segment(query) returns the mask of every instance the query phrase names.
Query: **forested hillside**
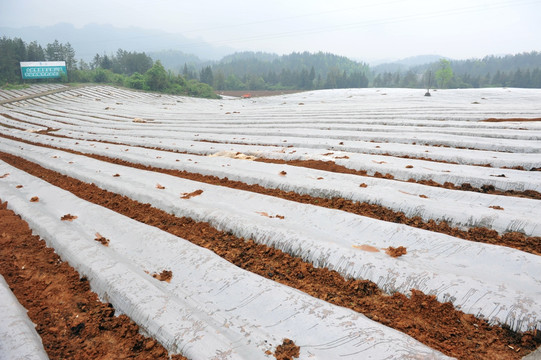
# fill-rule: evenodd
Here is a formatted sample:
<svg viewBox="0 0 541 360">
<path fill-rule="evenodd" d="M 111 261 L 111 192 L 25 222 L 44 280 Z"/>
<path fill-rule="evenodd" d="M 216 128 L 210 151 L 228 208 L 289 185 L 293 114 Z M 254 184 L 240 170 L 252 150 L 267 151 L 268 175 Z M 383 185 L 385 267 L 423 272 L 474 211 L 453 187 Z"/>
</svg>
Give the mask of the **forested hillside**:
<svg viewBox="0 0 541 360">
<path fill-rule="evenodd" d="M 443 61 L 450 67 L 451 76 L 443 87 L 448 88 L 512 87 L 529 88 L 541 88 L 541 52 L 533 51 L 514 55 L 498 56 L 487 56 L 482 59 L 452 60 Z M 428 87 L 429 74 L 432 74 L 432 87 L 442 87 L 434 79 L 437 72 L 442 70 L 442 60 L 404 70 L 391 72 L 387 71 L 375 73 L 372 85 L 378 87 Z"/>
<path fill-rule="evenodd" d="M 369 68 L 366 64 L 353 61 L 345 57 L 323 52 L 313 53 L 305 52 L 279 56 L 274 54 L 245 52 L 231 55 L 211 67 L 215 86 L 217 90 L 240 90 L 247 89 L 251 90 L 270 89 L 306 89 L 364 87 L 369 85 Z"/>
<path fill-rule="evenodd" d="M 407 62 L 379 65 L 371 69 L 367 64 L 354 61 L 347 58 L 327 53 L 296 53 L 280 56 L 273 54 L 257 52 L 234 53 L 213 64 L 193 63 L 185 64 L 182 70 L 183 76 L 187 78 L 198 78 L 203 82 L 213 86 L 217 90 L 258 90 L 345 88 L 381 87 L 428 88 L 465 88 L 500 87 L 541 88 L 541 52 L 533 52 L 502 56 L 488 56 L 482 59 L 454 60 L 441 59 L 426 64 L 408 67 Z M 430 56 L 432 60 L 438 56 Z"/>
<path fill-rule="evenodd" d="M 181 75 L 166 71 L 160 61 L 154 62 L 152 58 L 145 53 L 131 52 L 120 49 L 114 54 L 96 54 L 89 64 L 81 59 L 77 63 L 75 51 L 69 43 L 63 44 L 55 41 L 43 47 L 35 42 L 27 44 L 19 38 L 11 39 L 3 36 L 0 40 L 0 84 L 17 84 L 22 83 L 20 67 L 20 61 L 65 61 L 68 75 L 56 81 L 68 82 L 82 82 L 107 83 L 136 89 L 211 98 L 217 97 L 211 86 L 200 82 L 195 79 L 186 79 Z M 50 79 L 37 79 L 33 80 L 25 80 L 24 83 L 47 82 L 54 81 Z"/>
<path fill-rule="evenodd" d="M 516 87 L 527 88 L 541 88 L 541 53 L 536 51 L 506 56 L 488 56 L 482 59 L 456 60 L 441 58 L 436 62 L 408 67 L 406 61 L 400 66 L 385 64 L 370 68 L 367 64 L 329 53 L 296 52 L 286 55 L 257 52 L 244 52 L 228 55 L 218 62 L 204 62 L 194 56 L 175 50 L 165 51 L 149 54 L 119 49 L 115 54 L 97 53 L 89 63 L 82 60 L 77 61 L 75 52 L 70 43 L 63 44 L 56 41 L 43 46 L 34 41 L 28 44 L 18 38 L 2 37 L 0 41 L 0 83 L 21 83 L 19 61 L 66 61 L 69 77 L 62 81 L 110 83 L 140 89 L 198 96 L 213 96 L 213 91 L 236 90 L 296 90 L 375 87 L 438 88 Z"/>
</svg>

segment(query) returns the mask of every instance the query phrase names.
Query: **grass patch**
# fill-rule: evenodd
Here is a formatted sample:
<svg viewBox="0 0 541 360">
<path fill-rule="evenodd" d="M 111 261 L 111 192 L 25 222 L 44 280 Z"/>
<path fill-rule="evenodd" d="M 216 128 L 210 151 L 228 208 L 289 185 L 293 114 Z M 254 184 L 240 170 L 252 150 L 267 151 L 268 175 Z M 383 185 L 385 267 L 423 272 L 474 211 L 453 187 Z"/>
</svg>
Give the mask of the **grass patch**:
<svg viewBox="0 0 541 360">
<path fill-rule="evenodd" d="M 5 90 L 18 90 L 25 89 L 31 87 L 27 84 L 11 84 L 7 83 L 1 86 L 0 85 L 0 89 Z"/>
</svg>

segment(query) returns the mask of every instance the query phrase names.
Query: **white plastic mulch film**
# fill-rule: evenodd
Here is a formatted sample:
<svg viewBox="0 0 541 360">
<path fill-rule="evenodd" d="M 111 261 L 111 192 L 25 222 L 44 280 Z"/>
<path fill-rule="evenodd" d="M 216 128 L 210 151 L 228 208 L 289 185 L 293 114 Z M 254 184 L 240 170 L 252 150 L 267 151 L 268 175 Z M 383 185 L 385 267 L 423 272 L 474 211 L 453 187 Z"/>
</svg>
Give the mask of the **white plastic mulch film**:
<svg viewBox="0 0 541 360">
<path fill-rule="evenodd" d="M 44 349 L 40 338 L 35 328 L 35 326 L 28 317 L 26 310 L 19 303 L 17 299 L 11 291 L 3 276 L 0 273 L 0 359 L 5 360 L 17 359 L 38 360 L 46 360 L 48 357 Z"/>
<path fill-rule="evenodd" d="M 284 338 L 292 338 L 301 348 L 301 358 L 341 359 L 365 357 L 407 359 L 438 359 L 446 357 L 399 332 L 386 327 L 350 310 L 329 304 L 298 291 L 242 270 L 217 256 L 184 240 L 89 203 L 1 162 L 0 171 L 11 174 L 2 180 L 1 198 L 8 201 L 8 207 L 16 212 L 67 261 L 89 280 L 92 287 L 103 299 L 112 303 L 119 312 L 125 313 L 172 352 L 181 352 L 187 357 L 197 359 L 267 359 Z M 173 276 L 170 283 L 159 282 L 150 275 L 164 270 L 172 271 Z M 95 241 L 96 233 L 110 239 L 109 247 L 105 247 Z M 68 213 L 78 217 L 70 222 L 61 220 L 62 216 Z M 38 196 L 39 202 L 27 201 L 31 196 Z"/>
<path fill-rule="evenodd" d="M 506 191 L 541 191 L 541 131 L 541 122 L 481 122 L 489 118 L 539 118 L 541 113 L 540 91 L 520 89 L 479 89 L 439 91 L 428 99 L 411 89 L 354 89 L 310 92 L 265 98 L 209 100 L 141 93 L 98 86 L 71 90 L 47 96 L 4 104 L 0 109 L 0 135 L 0 151 L 16 155 L 53 170 L 178 215 L 209 223 L 217 228 L 286 251 L 318 266 L 336 270 L 347 277 L 371 280 L 388 293 L 419 290 L 451 303 L 458 309 L 518 331 L 541 329 L 541 257 L 518 250 L 462 240 L 454 237 L 338 211 L 95 160 L 85 155 L 103 155 L 137 164 L 219 177 L 318 197 L 337 198 L 382 205 L 411 217 L 447 222 L 460 228 L 486 227 L 502 234 L 514 230 L 529 236 L 541 236 L 540 200 L 449 189 L 418 184 L 411 181 L 430 181 Z M 265 358 L 286 337 L 301 346 L 301 358 L 438 358 L 442 356 L 402 334 L 372 322 L 356 313 L 337 307 L 240 270 L 185 241 L 92 205 L 2 163 L 0 195 L 66 260 L 89 278 L 94 289 L 168 348 L 194 358 Z M 367 171 L 364 176 L 252 161 L 256 159 L 331 161 L 348 169 Z M 166 269 L 174 272 L 171 284 L 159 282 L 149 275 Z M 408 253 L 395 259 L 385 254 L 385 248 L 404 246 Z M 93 241 L 96 231 L 112 240 L 106 248 Z M 77 213 L 77 220 L 69 223 L 58 220 L 66 213 Z M 30 196 L 40 196 L 39 203 L 28 203 Z M 195 192 L 199 195 L 182 200 L 181 195 Z M 378 172 L 388 178 L 370 177 Z M 83 155 L 66 152 L 74 149 Z"/>
</svg>

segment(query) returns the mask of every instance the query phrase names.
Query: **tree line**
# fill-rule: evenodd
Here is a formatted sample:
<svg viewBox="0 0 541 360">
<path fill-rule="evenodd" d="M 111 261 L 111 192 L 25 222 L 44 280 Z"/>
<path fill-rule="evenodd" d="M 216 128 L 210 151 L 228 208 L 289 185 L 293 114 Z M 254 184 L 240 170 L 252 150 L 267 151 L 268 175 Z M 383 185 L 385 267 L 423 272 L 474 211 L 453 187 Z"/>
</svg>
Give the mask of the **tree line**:
<svg viewBox="0 0 541 360">
<path fill-rule="evenodd" d="M 0 83 L 21 83 L 20 61 L 65 61 L 68 68 L 74 68 L 76 63 L 74 50 L 70 44 L 62 44 L 55 40 L 54 42 L 43 47 L 35 41 L 27 44 L 19 38 L 11 39 L 3 36 L 0 40 Z"/>
<path fill-rule="evenodd" d="M 137 89 L 182 95 L 212 98 L 217 97 L 212 87 L 195 79 L 186 79 L 181 75 L 165 69 L 159 60 L 155 62 L 146 53 L 130 52 L 119 49 L 116 54 L 108 55 L 95 55 L 92 61 L 88 63 L 81 59 L 77 63 L 75 51 L 69 43 L 63 44 L 56 41 L 43 47 L 35 42 L 27 44 L 19 38 L 11 39 L 3 36 L 0 40 L 0 85 L 7 84 L 19 84 L 23 82 L 21 77 L 20 62 L 27 61 L 66 61 L 67 76 L 56 81 L 88 83 L 87 82 L 112 84 Z M 52 79 L 26 79 L 24 83 L 48 82 Z"/>
<path fill-rule="evenodd" d="M 344 57 L 322 52 L 316 53 L 302 52 L 281 56 L 259 52 L 242 52 L 224 57 L 220 62 L 203 66 L 198 73 L 194 66 L 185 65 L 181 72 L 184 76 L 189 78 L 198 76 L 201 81 L 212 86 L 218 91 L 227 90 L 279 90 L 290 89 L 301 90 L 343 88 L 360 88 L 369 86 L 368 65 L 356 62 Z"/>
<path fill-rule="evenodd" d="M 297 90 L 380 87 L 433 88 L 510 87 L 541 88 L 541 52 L 532 52 L 500 57 L 489 56 L 482 59 L 456 60 L 439 59 L 439 61 L 402 70 L 378 72 L 377 68 L 371 69 L 367 64 L 329 53 L 296 52 L 283 56 L 259 52 L 243 52 L 230 55 L 217 62 L 183 64 L 182 68 L 166 70 L 159 60 L 155 61 L 144 52 L 131 52 L 120 49 L 114 54 L 96 54 L 89 63 L 75 58 L 75 51 L 69 43 L 63 44 L 56 41 L 43 47 L 35 42 L 27 44 L 22 40 L 3 37 L 0 41 L 0 83 L 21 83 L 19 61 L 66 61 L 69 77 L 63 81 L 107 83 L 138 89 L 196 96 L 214 97 L 214 90 Z M 41 80 L 26 80 L 27 83 Z"/>
<path fill-rule="evenodd" d="M 381 73 L 375 76 L 373 82 L 373 87 L 406 88 L 473 88 L 496 87 L 538 88 L 541 88 L 541 68 L 537 67 L 532 70 L 528 69 L 524 70 L 518 69 L 514 71 L 496 71 L 496 73 L 487 73 L 483 75 L 472 75 L 468 73 L 460 75 L 453 73 L 451 78 L 443 83 L 438 83 L 433 77 L 431 83 L 428 76 L 435 71 L 428 70 L 421 74 L 415 73 L 414 71 L 400 72 L 387 72 Z"/>
<path fill-rule="evenodd" d="M 541 88 L 541 53 L 534 51 L 513 55 L 507 55 L 503 57 L 489 56 L 482 59 L 458 60 L 450 60 L 442 59 L 438 62 L 410 68 L 406 71 L 382 72 L 374 75 L 372 83 L 374 87 L 399 87 L 422 88 L 432 87 L 443 88 L 471 88 L 496 87 Z M 445 73 L 444 79 L 440 77 Z"/>
<path fill-rule="evenodd" d="M 201 65 L 198 71 L 197 66 L 184 64 L 181 72 L 185 78 L 197 78 L 219 90 L 271 90 L 294 89 L 304 90 L 319 89 L 379 87 L 438 88 L 520 87 L 525 88 L 541 88 L 541 53 L 535 52 L 509 55 L 503 57 L 489 56 L 482 59 L 460 60 L 449 60 L 445 59 L 403 70 L 379 72 L 363 63 L 359 63 L 343 57 L 326 53 L 294 53 L 282 56 L 258 52 L 249 52 L 237 53 L 226 57 L 217 63 Z"/>
</svg>

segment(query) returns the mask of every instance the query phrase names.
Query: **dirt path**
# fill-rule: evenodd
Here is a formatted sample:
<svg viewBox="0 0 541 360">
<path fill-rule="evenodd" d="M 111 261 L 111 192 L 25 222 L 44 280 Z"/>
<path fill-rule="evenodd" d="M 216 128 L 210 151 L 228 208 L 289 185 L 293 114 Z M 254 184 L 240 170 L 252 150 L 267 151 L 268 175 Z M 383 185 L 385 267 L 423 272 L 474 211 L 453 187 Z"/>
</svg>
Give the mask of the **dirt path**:
<svg viewBox="0 0 541 360">
<path fill-rule="evenodd" d="M 122 196 L 43 168 L 35 164 L 14 156 L 1 154 L 2 159 L 16 167 L 75 194 L 81 198 L 186 239 L 200 246 L 206 247 L 236 265 L 265 277 L 296 288 L 320 299 L 361 312 L 376 321 L 404 332 L 433 348 L 460 359 L 519 359 L 541 344 L 541 334 L 528 333 L 520 334 L 499 327 L 489 326 L 486 322 L 456 310 L 450 303 L 439 303 L 432 297 L 413 289 L 411 299 L 398 293 L 391 296 L 384 295 L 373 282 L 359 280 L 346 280 L 334 271 L 315 268 L 310 264 L 275 249 L 219 231 L 205 223 L 199 223 L 186 218 L 179 218 L 165 212 Z M 23 251 L 16 247 L 8 249 L 4 244 L 11 235 L 2 236 L 2 254 L 0 267 L 13 274 L 10 278 L 17 279 L 28 273 L 30 278 L 41 279 L 40 267 L 24 272 L 20 269 L 29 261 L 17 259 Z M 28 294 L 29 299 L 23 302 L 25 307 L 32 308 L 32 312 L 48 314 L 45 318 L 50 317 L 50 303 L 42 303 L 48 299 L 35 299 L 35 289 L 25 287 L 18 282 L 6 279 L 18 294 Z M 69 315 L 79 314 L 80 310 L 77 303 L 88 304 L 78 298 L 78 291 L 74 293 L 58 294 L 63 299 L 75 298 L 74 304 L 67 314 L 68 320 L 64 333 L 84 333 L 88 329 L 102 329 L 86 325 L 79 325 L 82 320 Z M 54 338 L 59 330 L 47 323 L 39 325 L 41 336 Z M 61 291 L 57 283 L 66 282 L 63 277 L 52 277 L 44 287 L 51 286 L 55 292 Z M 145 349 L 150 340 L 142 340 L 129 343 L 128 348 Z M 32 247 L 39 242 L 34 237 L 21 241 L 20 247 Z M 63 342 L 75 342 L 81 347 L 78 336 L 68 336 Z M 73 275 L 74 281 L 85 284 L 77 276 Z M 14 217 L 2 211 L 1 217 Z M 33 251 L 38 253 L 43 252 L 43 246 Z M 56 271 L 63 273 L 64 268 L 59 267 Z M 111 317 L 111 308 L 107 314 Z M 52 260 L 53 265 L 59 260 Z"/>
</svg>

